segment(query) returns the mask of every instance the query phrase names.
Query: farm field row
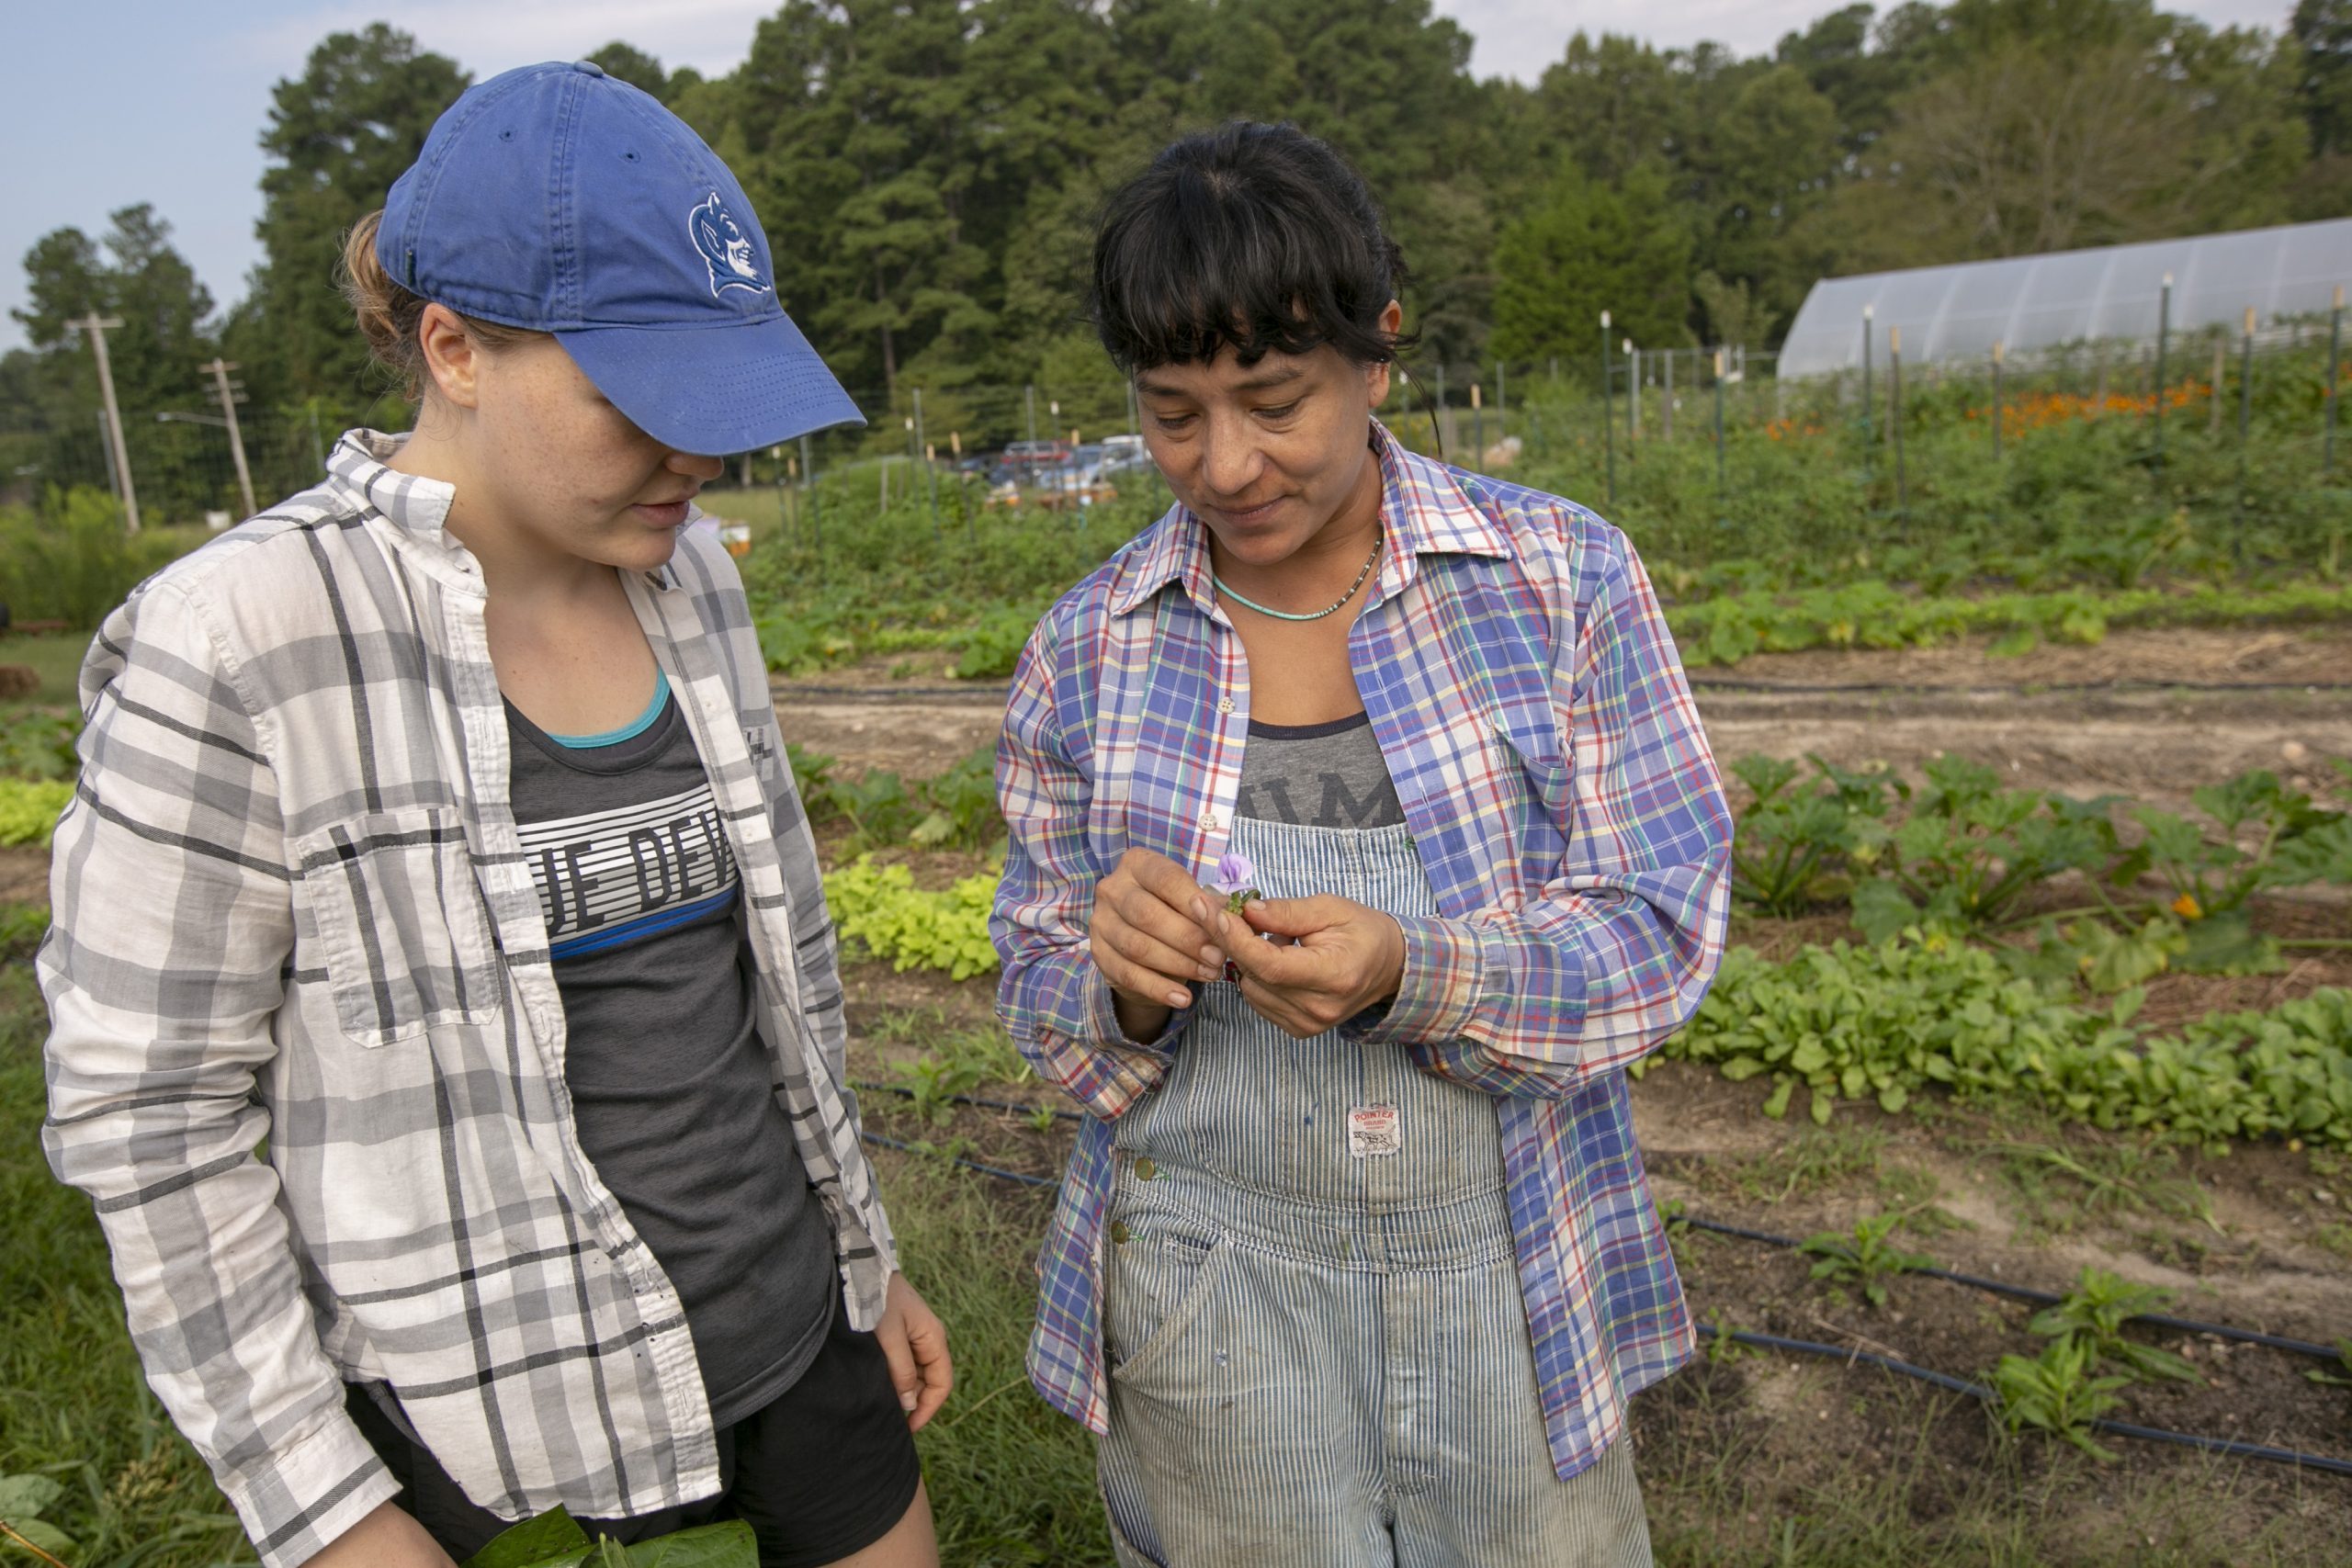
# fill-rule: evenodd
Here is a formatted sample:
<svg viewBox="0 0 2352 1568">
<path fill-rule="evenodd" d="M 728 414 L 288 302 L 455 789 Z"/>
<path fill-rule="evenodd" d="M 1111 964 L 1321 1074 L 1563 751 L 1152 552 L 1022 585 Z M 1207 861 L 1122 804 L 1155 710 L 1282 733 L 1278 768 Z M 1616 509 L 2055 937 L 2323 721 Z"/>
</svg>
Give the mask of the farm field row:
<svg viewBox="0 0 2352 1568">
<path fill-rule="evenodd" d="M 1969 1274 L 2063 1292 L 2097 1267 L 2127 1289 L 2164 1290 L 2176 1314 L 2328 1344 L 2352 1281 L 2352 1161 L 2322 1128 L 2092 1126 L 2060 1097 L 1909 1083 L 1895 1111 L 1874 1081 L 1848 1093 L 1844 1061 L 1783 1058 L 1736 1080 L 1719 1070 L 1740 1027 L 1800 1010 L 1773 992 L 1860 936 L 1849 892 L 1827 886 L 1780 916 L 1743 911 L 1716 1008 L 1635 1082 L 1633 1100 L 1656 1194 L 1671 1215 L 1792 1236 L 1844 1236 L 1812 1257 L 1678 1225 L 1677 1256 L 1696 1318 L 1712 1328 L 1814 1341 L 1990 1382 L 2007 1356 L 2041 1375 L 2052 1353 L 2029 1306 L 1875 1259 L 1914 1255 Z M 954 1160 L 1051 1179 L 1068 1126 L 992 1025 L 993 976 L 969 923 L 984 906 L 991 815 L 979 747 L 997 725 L 991 689 L 910 687 L 869 662 L 824 687 L 779 683 L 779 712 L 798 749 L 831 753 L 850 806 L 820 829 L 845 931 L 859 928 L 859 876 L 888 864 L 931 891 L 973 878 L 960 934 L 920 919 L 904 930 L 943 946 L 944 967 L 899 970 L 866 951 L 899 940 L 876 928 L 846 945 L 853 1057 L 869 1133 L 908 1147 L 876 1150 L 913 1270 L 957 1330 L 962 1393 L 922 1445 L 951 1562 L 1106 1563 L 1085 1438 L 1029 1394 L 1019 1365 L 1044 1199 Z M 1662 1562 L 2188 1564 L 2331 1562 L 2352 1522 L 2352 1493 L 2339 1477 L 2102 1436 L 2110 1461 L 1995 1418 L 1984 1406 L 1867 1367 L 1770 1354 L 1719 1337 L 1691 1368 L 1634 1402 L 1633 1437 Z M 1890 764 L 1916 793 L 1885 811 L 1891 834 L 1922 810 L 1939 753 L 1990 768 L 1942 773 L 1990 798 L 2030 789 L 2120 795 L 2220 836 L 2197 790 L 2263 768 L 2312 813 L 2329 809 L 2332 758 L 2352 754 L 2352 718 L 2322 681 L 2341 635 L 2322 627 L 2233 632 L 2118 631 L 2101 647 L 2042 648 L 2017 661 L 1962 648 L 1757 655 L 1700 703 L 1719 756 Z M 237 1537 L 193 1457 L 139 1392 L 87 1205 L 51 1181 L 37 1152 L 40 1015 L 25 956 L 38 914 L 0 919 L 1 1197 L 27 1218 L 9 1275 L 37 1281 L 0 1309 L 0 1474 L 40 1470 L 70 1482 L 59 1516 L 83 1547 L 75 1564 L 184 1568 L 236 1559 Z M 2128 1028 L 2177 1039 L 2207 1014 L 2335 1008 L 2352 985 L 2352 953 L 2298 945 L 2245 974 L 2154 970 L 2119 990 L 1998 973 L 1929 955 L 1915 943 L 1911 967 L 1862 976 L 1850 946 L 1838 974 L 1933 1021 L 2028 984 L 2038 1027 L 2140 998 Z M 2195 1379 L 2153 1377 L 2110 1392 L 2113 1417 L 2346 1459 L 2352 1393 L 2327 1381 L 2352 1369 L 2225 1340 L 2126 1327 L 2128 1343 L 2187 1359 Z M 2295 943 L 2352 936 L 2341 888 L 2320 882 L 2249 887 L 2240 904 L 2251 931 Z M 2035 949 L 2039 917 L 2084 904 L 2106 864 L 2067 865 L 2019 897 L 2008 929 L 1953 952 Z M 39 904 L 44 855 L 0 849 L 0 904 Z M 2078 679 L 2167 678 L 2195 686 L 2072 691 L 2068 660 L 2118 661 Z M 1826 1072 L 1836 1098 L 1828 1122 L 1812 1122 L 1809 1078 Z M 2098 852 L 2128 855 L 2145 825 L 2117 807 L 2125 836 Z M 1833 773 L 1803 769 L 1781 790 L 1835 788 Z M 2173 897 L 2151 862 L 2139 903 Z M 1793 1079 L 1778 1121 L 1765 1115 L 1781 1072 Z M 1988 692 L 1984 668 L 2017 676 Z"/>
</svg>

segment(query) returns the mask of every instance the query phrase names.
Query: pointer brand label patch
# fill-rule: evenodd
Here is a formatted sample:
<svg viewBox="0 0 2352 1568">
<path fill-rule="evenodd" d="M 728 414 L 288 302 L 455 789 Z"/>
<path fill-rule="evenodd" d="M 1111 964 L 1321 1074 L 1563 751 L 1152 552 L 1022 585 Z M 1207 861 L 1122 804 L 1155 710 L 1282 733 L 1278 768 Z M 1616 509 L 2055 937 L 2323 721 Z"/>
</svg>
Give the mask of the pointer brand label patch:
<svg viewBox="0 0 2352 1568">
<path fill-rule="evenodd" d="M 719 194 L 712 190 L 706 201 L 691 210 L 688 228 L 694 243 L 708 267 L 710 289 L 714 298 L 723 298 L 726 290 L 738 288 L 752 294 L 773 293 L 773 282 L 760 272 L 753 246 L 746 231 L 728 211 Z"/>
<path fill-rule="evenodd" d="M 1350 1155 L 1358 1158 L 1395 1156 L 1401 1152 L 1401 1134 L 1398 1111 L 1394 1106 L 1376 1105 L 1352 1108 L 1348 1114 L 1348 1143 Z"/>
</svg>

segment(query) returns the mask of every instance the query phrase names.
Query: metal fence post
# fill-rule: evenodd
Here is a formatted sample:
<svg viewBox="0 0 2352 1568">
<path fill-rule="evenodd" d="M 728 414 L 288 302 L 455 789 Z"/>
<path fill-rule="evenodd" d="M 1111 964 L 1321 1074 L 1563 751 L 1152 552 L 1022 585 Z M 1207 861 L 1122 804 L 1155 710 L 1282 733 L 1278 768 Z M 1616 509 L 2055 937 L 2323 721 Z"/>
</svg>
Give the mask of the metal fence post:
<svg viewBox="0 0 2352 1568">
<path fill-rule="evenodd" d="M 1993 457 L 1997 468 L 2001 461 L 2003 449 L 2004 378 L 2005 348 L 2001 340 L 1996 340 L 1991 348 L 1992 376 L 1992 398 L 1991 419 Z"/>
<path fill-rule="evenodd" d="M 2251 366 L 2256 315 L 2256 308 L 2248 307 L 2245 311 L 2240 373 L 2240 405 L 2238 420 L 2238 452 L 2233 554 L 2242 563 L 2245 554 L 2245 512 L 2247 472 L 2247 448 L 2250 421 L 2252 379 Z"/>
<path fill-rule="evenodd" d="M 1902 425 L 1903 413 L 1900 347 L 1900 330 L 1898 326 L 1890 328 L 1890 435 L 1893 446 L 1895 470 L 1898 532 L 1898 540 L 1907 543 L 1907 499 Z"/>
<path fill-rule="evenodd" d="M 810 435 L 804 434 L 800 438 L 801 470 L 807 489 L 807 519 L 812 553 L 821 566 L 820 500 L 817 484 L 817 474 Z"/>
<path fill-rule="evenodd" d="M 2166 271 L 2162 276 L 2156 355 L 2154 405 L 2154 468 L 2161 479 L 2165 464 L 2165 420 L 2167 397 L 2166 377 L 2169 331 L 2169 310 L 2174 275 Z"/>
<path fill-rule="evenodd" d="M 1629 366 L 1629 392 L 1631 402 L 1629 431 L 1629 456 L 1641 437 L 1643 389 L 1641 351 L 1634 345 L 1630 338 L 1626 338 L 1623 344 Z"/>
<path fill-rule="evenodd" d="M 1610 338 L 1611 314 L 1606 309 L 1600 313 L 1600 363 L 1604 400 L 1604 441 L 1607 479 L 1606 486 L 1607 502 L 1612 509 L 1615 503 L 1612 379 L 1612 366 Z"/>
<path fill-rule="evenodd" d="M 1486 446 L 1484 439 L 1482 392 L 1481 384 L 1474 379 L 1469 389 L 1474 426 L 1472 460 L 1468 467 L 1475 471 L 1484 471 Z"/>
<path fill-rule="evenodd" d="M 1871 479 L 1874 408 L 1872 381 L 1873 337 L 1873 306 L 1865 305 L 1862 312 L 1863 323 L 1861 405 L 1863 427 L 1863 479 L 1866 488 Z"/>
<path fill-rule="evenodd" d="M 1673 437 L 1674 395 L 1673 387 L 1673 371 L 1676 351 L 1668 350 L 1665 355 L 1661 419 L 1661 440 L 1670 443 Z"/>
<path fill-rule="evenodd" d="M 2323 455 L 2323 478 L 2332 476 L 2333 456 L 2338 403 L 2338 362 L 2340 352 L 2341 326 L 2344 309 L 2344 288 L 2339 285 L 2335 288 L 2333 297 L 2328 356 L 2327 388 L 2324 405 L 2324 423 Z"/>
<path fill-rule="evenodd" d="M 1728 527 L 1724 423 L 1724 354 L 1719 347 L 1713 354 L 1714 384 L 1713 389 L 1714 443 L 1716 458 L 1719 528 Z"/>
<path fill-rule="evenodd" d="M 921 388 L 912 389 L 913 413 L 910 425 L 913 441 L 911 459 L 923 463 L 927 502 L 935 542 L 941 539 L 941 532 L 936 493 L 935 470 L 931 460 L 931 450 L 924 428 Z"/>
</svg>

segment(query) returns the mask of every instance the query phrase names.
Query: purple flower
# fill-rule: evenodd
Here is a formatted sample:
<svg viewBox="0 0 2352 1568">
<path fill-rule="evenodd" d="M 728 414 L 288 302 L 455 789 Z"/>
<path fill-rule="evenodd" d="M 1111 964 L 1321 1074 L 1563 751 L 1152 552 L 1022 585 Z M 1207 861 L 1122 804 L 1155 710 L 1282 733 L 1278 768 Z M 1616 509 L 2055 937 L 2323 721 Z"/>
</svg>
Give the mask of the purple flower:
<svg viewBox="0 0 2352 1568">
<path fill-rule="evenodd" d="M 1230 851 L 1220 857 L 1211 875 L 1211 886 L 1227 896 L 1226 908 L 1228 912 L 1238 914 L 1249 901 L 1261 896 L 1254 886 L 1255 867 L 1247 856 Z"/>
</svg>

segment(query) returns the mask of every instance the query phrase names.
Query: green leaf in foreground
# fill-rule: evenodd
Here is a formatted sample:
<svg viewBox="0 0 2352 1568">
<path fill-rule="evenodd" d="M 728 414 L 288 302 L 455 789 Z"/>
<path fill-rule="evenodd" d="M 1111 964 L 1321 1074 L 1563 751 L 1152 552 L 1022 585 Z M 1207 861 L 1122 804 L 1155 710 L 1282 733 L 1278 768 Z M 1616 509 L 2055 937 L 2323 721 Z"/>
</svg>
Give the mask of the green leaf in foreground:
<svg viewBox="0 0 2352 1568">
<path fill-rule="evenodd" d="M 64 1487 L 49 1476 L 32 1473 L 0 1476 L 0 1520 L 40 1551 L 57 1555 L 76 1550 L 76 1541 L 40 1516 L 62 1497 Z M 0 1548 L 9 1544 L 0 1540 Z"/>
<path fill-rule="evenodd" d="M 590 1539 L 563 1506 L 559 1506 L 519 1523 L 500 1533 L 463 1564 L 463 1568 L 572 1568 L 585 1560 L 593 1547 Z"/>
<path fill-rule="evenodd" d="M 609 1568 L 759 1568 L 756 1540 L 749 1525 L 736 1519 L 698 1527 L 626 1546 L 606 1539 L 594 1541 L 560 1506 L 500 1533 L 462 1568 L 579 1568 L 592 1560 Z"/>
</svg>

